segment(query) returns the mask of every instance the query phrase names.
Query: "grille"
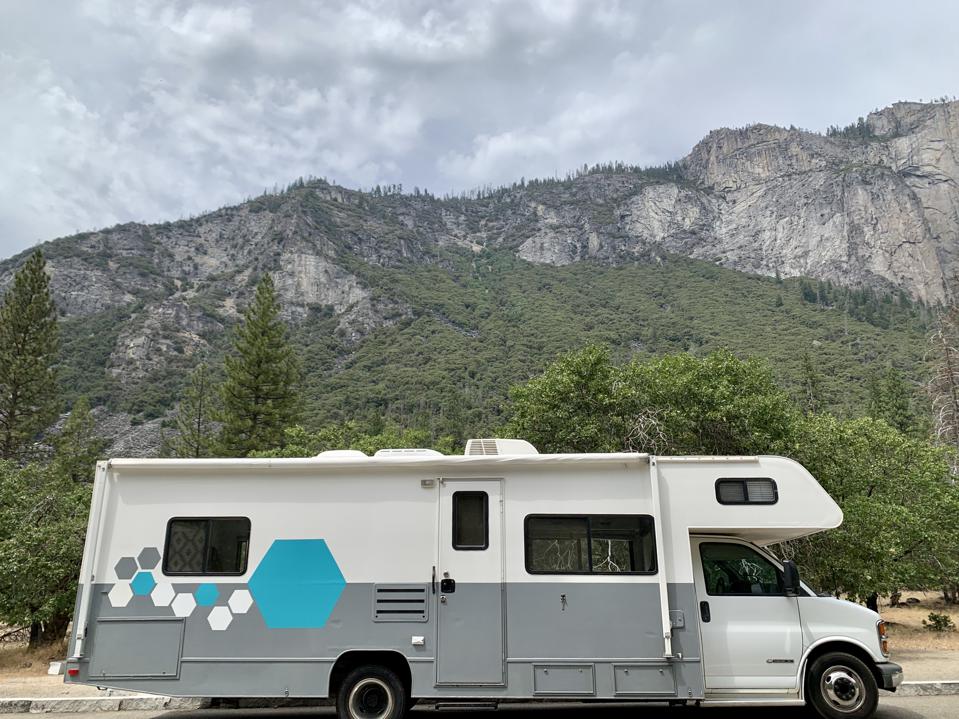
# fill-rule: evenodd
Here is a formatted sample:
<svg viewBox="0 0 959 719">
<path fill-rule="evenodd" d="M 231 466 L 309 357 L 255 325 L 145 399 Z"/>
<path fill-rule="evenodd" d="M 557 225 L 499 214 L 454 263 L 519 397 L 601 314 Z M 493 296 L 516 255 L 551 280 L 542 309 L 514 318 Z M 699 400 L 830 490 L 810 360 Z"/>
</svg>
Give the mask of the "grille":
<svg viewBox="0 0 959 719">
<path fill-rule="evenodd" d="M 401 621 L 410 622 L 427 622 L 427 598 L 428 594 L 427 587 L 423 585 L 374 585 L 373 620 L 379 622 Z"/>
</svg>

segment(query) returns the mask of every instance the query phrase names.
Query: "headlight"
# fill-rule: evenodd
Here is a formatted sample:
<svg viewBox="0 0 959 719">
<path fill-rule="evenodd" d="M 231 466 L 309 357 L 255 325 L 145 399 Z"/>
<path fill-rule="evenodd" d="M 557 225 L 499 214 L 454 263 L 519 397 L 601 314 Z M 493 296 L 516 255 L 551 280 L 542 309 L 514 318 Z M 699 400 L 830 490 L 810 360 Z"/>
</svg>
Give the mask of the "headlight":
<svg viewBox="0 0 959 719">
<path fill-rule="evenodd" d="M 877 621 L 877 630 L 880 648 L 883 655 L 887 657 L 889 656 L 889 647 L 886 623 L 882 620 Z"/>
</svg>

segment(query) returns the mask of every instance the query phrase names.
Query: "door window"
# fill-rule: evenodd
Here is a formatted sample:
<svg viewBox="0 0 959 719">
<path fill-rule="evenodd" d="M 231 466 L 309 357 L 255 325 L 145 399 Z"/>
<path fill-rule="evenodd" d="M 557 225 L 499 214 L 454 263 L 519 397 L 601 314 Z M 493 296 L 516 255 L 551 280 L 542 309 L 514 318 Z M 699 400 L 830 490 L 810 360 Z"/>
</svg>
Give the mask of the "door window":
<svg viewBox="0 0 959 719">
<path fill-rule="evenodd" d="M 784 595 L 782 573 L 772 562 L 750 547 L 738 544 L 716 543 L 702 543 L 700 549 L 706 593 L 713 596 L 733 595 L 737 596 L 754 595 Z"/>
<path fill-rule="evenodd" d="M 489 523 L 488 496 L 486 492 L 478 491 L 458 491 L 453 493 L 452 542 L 453 548 L 457 550 L 486 550 L 489 545 Z"/>
</svg>

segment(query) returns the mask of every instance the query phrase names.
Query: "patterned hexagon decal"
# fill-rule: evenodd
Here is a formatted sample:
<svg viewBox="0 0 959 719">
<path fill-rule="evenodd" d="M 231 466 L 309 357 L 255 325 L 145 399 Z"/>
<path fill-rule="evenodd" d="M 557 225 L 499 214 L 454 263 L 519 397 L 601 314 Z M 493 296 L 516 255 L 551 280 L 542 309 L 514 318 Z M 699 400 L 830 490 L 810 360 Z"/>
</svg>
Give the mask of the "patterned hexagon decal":
<svg viewBox="0 0 959 719">
<path fill-rule="evenodd" d="M 240 589 L 233 592 L 228 601 L 229 606 L 233 613 L 238 614 L 243 614 L 247 612 L 252 605 L 253 599 L 249 591 L 244 589 Z"/>
<path fill-rule="evenodd" d="M 155 606 L 160 607 L 165 607 L 170 605 L 175 595 L 175 592 L 172 585 L 166 582 L 157 584 L 151 593 L 151 598 Z"/>
<path fill-rule="evenodd" d="M 228 607 L 224 606 L 217 606 L 212 609 L 207 619 L 212 630 L 219 631 L 226 630 L 232 621 L 233 616 Z"/>
<path fill-rule="evenodd" d="M 160 554 L 157 548 L 153 547 L 146 547 L 138 555 L 137 560 L 140 568 L 150 570 L 154 569 L 158 565 L 160 558 Z"/>
<path fill-rule="evenodd" d="M 275 540 L 256 569 L 249 582 L 249 587 L 267 626 L 271 628 L 320 628 L 325 625 L 345 586 L 345 580 L 325 541 L 321 539 L 301 539 L 297 540 Z"/>
<path fill-rule="evenodd" d="M 108 596 L 111 606 L 116 607 L 125 607 L 129 603 L 133 596 L 133 591 L 128 583 L 124 582 L 115 584 L 108 594 Z"/>
<path fill-rule="evenodd" d="M 146 596 L 150 594 L 156 585 L 155 580 L 151 572 L 141 571 L 134 578 L 131 583 L 134 594 L 138 596 Z"/>
<path fill-rule="evenodd" d="M 196 602 L 192 593 L 181 593 L 176 595 L 172 602 L 171 607 L 176 617 L 188 617 L 192 614 L 196 607 Z"/>
<path fill-rule="evenodd" d="M 200 606 L 212 606 L 216 601 L 219 595 L 219 591 L 216 584 L 208 583 L 200 585 L 195 592 L 196 603 Z"/>
<path fill-rule="evenodd" d="M 119 560 L 115 566 L 115 573 L 118 579 L 128 580 L 132 578 L 137 571 L 137 564 L 135 558 L 131 557 L 124 557 Z"/>
</svg>

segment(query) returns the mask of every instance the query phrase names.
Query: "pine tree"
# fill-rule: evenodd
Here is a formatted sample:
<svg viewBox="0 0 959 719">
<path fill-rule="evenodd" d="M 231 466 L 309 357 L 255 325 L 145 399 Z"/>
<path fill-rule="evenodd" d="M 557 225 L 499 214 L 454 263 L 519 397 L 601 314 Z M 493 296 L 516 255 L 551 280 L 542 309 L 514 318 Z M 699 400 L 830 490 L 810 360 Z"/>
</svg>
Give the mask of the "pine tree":
<svg viewBox="0 0 959 719">
<path fill-rule="evenodd" d="M 931 351 L 930 358 L 933 369 L 933 375 L 927 387 L 927 391 L 932 402 L 934 430 L 938 441 L 951 449 L 951 456 L 953 475 L 959 473 L 959 308 L 952 306 L 941 312 L 935 329 L 930 336 Z"/>
<path fill-rule="evenodd" d="M 45 261 L 41 251 L 37 249 L 17 273 L 0 306 L 0 459 L 22 459 L 32 440 L 57 418 L 59 400 L 55 364 L 60 346 L 55 306 L 50 293 Z"/>
<path fill-rule="evenodd" d="M 800 403 L 806 413 L 815 413 L 821 411 L 823 407 L 822 394 L 822 378 L 808 351 L 803 353 L 801 361 L 801 394 Z"/>
<path fill-rule="evenodd" d="M 214 424 L 219 408 L 218 396 L 209 369 L 204 363 L 196 368 L 191 376 L 190 384 L 176 410 L 176 434 L 168 444 L 168 450 L 173 456 L 198 458 L 214 456 L 215 452 L 216 437 Z"/>
<path fill-rule="evenodd" d="M 912 406 L 911 393 L 899 371 L 890 366 L 883 373 L 873 375 L 869 383 L 869 400 L 867 413 L 870 417 L 884 421 L 901 432 L 908 434 L 916 431 L 918 422 L 917 416 Z"/>
<path fill-rule="evenodd" d="M 299 415 L 299 366 L 293 350 L 286 338 L 286 326 L 279 318 L 279 308 L 272 279 L 266 274 L 257 286 L 254 299 L 235 335 L 233 353 L 225 359 L 226 379 L 222 388 L 223 415 L 220 442 L 222 451 L 229 456 L 245 456 L 251 452 L 268 450 L 283 445 L 285 428 L 295 425 Z"/>
<path fill-rule="evenodd" d="M 51 468 L 57 475 L 75 482 L 92 482 L 94 478 L 95 466 L 106 448 L 106 440 L 97 434 L 94 420 L 87 397 L 80 397 L 76 401 L 60 433 L 53 438 L 54 455 Z"/>
</svg>

